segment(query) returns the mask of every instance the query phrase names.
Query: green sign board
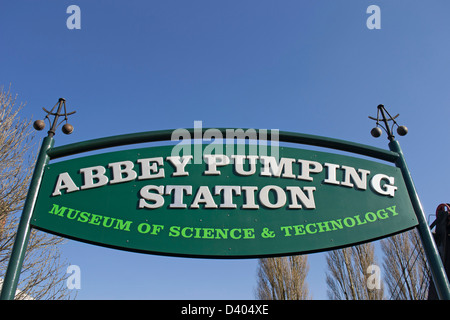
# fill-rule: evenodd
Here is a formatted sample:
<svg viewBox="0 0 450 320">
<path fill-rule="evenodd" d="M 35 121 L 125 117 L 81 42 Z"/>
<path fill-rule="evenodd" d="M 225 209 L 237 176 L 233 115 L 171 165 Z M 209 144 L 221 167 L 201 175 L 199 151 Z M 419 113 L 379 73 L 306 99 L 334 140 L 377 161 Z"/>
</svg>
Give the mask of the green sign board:
<svg viewBox="0 0 450 320">
<path fill-rule="evenodd" d="M 173 145 L 112 152 L 47 164 L 30 224 L 42 230 L 89 243 L 138 252 L 179 256 L 223 258 L 241 258 L 286 255 L 333 249 L 373 240 L 409 229 L 418 224 L 400 169 L 383 163 L 336 154 L 284 147 L 278 147 L 276 155 L 256 153 L 248 145 L 231 155 L 211 152 L 211 146 L 204 145 L 201 161 L 196 161 L 189 153 L 173 155 Z"/>
</svg>

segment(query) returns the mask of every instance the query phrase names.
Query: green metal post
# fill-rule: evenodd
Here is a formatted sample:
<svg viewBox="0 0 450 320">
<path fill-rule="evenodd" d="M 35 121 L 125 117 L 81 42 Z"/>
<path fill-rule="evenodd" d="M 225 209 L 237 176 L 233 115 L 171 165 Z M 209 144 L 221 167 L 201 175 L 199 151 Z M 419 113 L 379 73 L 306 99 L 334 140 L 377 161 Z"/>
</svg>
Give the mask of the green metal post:
<svg viewBox="0 0 450 320">
<path fill-rule="evenodd" d="M 411 175 L 409 171 L 403 154 L 398 141 L 391 139 L 389 146 L 390 150 L 399 154 L 399 158 L 396 162 L 397 167 L 400 168 L 414 209 L 418 220 L 418 229 L 426 256 L 428 260 L 432 276 L 439 299 L 444 300 L 450 300 L 450 286 L 447 278 L 446 273 L 433 238 L 431 231 L 427 223 L 426 217 L 415 188 Z"/>
<path fill-rule="evenodd" d="M 28 243 L 31 228 L 30 223 L 41 182 L 45 167 L 49 161 L 49 157 L 46 152 L 53 147 L 54 140 L 51 134 L 43 140 L 34 171 L 20 221 L 5 277 L 0 297 L 1 300 L 12 300 L 14 299 L 17 286 L 21 271 L 24 258 Z"/>
</svg>

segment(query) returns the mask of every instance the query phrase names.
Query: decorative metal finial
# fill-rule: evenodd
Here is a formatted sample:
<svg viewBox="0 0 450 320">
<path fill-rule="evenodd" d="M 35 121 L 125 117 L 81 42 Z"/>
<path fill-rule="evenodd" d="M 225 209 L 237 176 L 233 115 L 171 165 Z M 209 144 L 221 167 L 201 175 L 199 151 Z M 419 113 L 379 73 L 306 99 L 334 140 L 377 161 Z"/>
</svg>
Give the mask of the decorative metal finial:
<svg viewBox="0 0 450 320">
<path fill-rule="evenodd" d="M 400 115 L 398 114 L 393 117 L 391 116 L 384 106 L 384 105 L 380 104 L 377 108 L 378 109 L 377 114 L 377 118 L 371 117 L 369 115 L 369 118 L 376 121 L 376 127 L 371 130 L 371 135 L 376 138 L 380 137 L 382 133 L 381 129 L 379 127 L 383 128 L 387 134 L 390 141 L 393 141 L 395 137 L 393 134 L 393 130 L 395 125 L 397 126 L 397 133 L 401 136 L 405 136 L 408 132 L 407 126 L 399 126 L 395 119 Z M 389 125 L 388 121 L 393 121 L 392 126 Z M 381 120 L 384 124 L 384 127 L 380 122 Z M 386 117 L 386 113 L 390 117 L 388 118 Z M 382 117 L 380 120 L 380 112 Z"/>
<path fill-rule="evenodd" d="M 73 114 L 77 111 L 67 113 L 65 101 L 67 101 L 63 98 L 59 98 L 58 103 L 56 103 L 54 107 L 49 111 L 44 108 L 43 109 L 47 114 L 44 120 L 36 120 L 33 125 L 34 128 L 39 131 L 45 129 L 45 119 L 48 120 L 51 127 L 47 134 L 51 137 L 54 136 L 56 128 L 64 121 L 66 122 L 61 129 L 64 134 L 71 134 L 74 129 L 72 125 L 67 122 L 68 116 Z M 64 116 L 64 119 L 58 123 L 59 116 Z M 51 121 L 49 115 L 54 116 L 53 123 Z M 64 113 L 61 113 L 63 105 L 64 107 Z M 56 113 L 53 110 L 58 106 Z"/>
</svg>

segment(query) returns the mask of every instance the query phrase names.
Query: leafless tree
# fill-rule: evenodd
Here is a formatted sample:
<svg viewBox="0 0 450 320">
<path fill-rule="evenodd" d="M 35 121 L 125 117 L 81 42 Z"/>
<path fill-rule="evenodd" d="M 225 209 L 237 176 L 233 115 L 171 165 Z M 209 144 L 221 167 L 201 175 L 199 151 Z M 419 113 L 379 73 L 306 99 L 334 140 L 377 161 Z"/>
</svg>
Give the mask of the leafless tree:
<svg viewBox="0 0 450 320">
<path fill-rule="evenodd" d="M 384 292 L 383 284 L 380 278 L 375 280 L 378 285 L 373 286 L 369 285 L 370 278 L 380 276 L 380 274 L 372 274 L 371 270 L 372 266 L 378 267 L 375 259 L 373 242 L 337 250 L 329 251 L 326 256 L 328 271 L 326 277 L 326 281 L 328 288 L 327 292 L 330 299 L 337 300 L 383 300 Z"/>
<path fill-rule="evenodd" d="M 309 270 L 309 266 L 306 255 L 302 255 L 298 256 L 294 256 L 259 259 L 258 269 L 256 295 L 257 299 L 268 300 L 305 300 L 310 299 L 308 286 L 306 280 L 307 274 Z"/>
<path fill-rule="evenodd" d="M 30 119 L 21 119 L 19 114 L 25 104 L 16 105 L 16 98 L 10 93 L 10 89 L 6 90 L 2 87 L 0 91 L 0 277 L 4 278 L 9 258 L 15 237 L 20 214 L 25 200 L 36 157 L 36 146 Z M 65 283 L 66 273 L 61 258 L 60 245 L 64 242 L 62 238 L 43 233 L 36 230 L 32 230 L 26 253 L 18 287 L 20 293 L 16 294 L 16 299 L 66 299 L 72 296 Z"/>
<path fill-rule="evenodd" d="M 417 230 L 412 230 L 407 232 L 393 236 L 381 241 L 381 245 L 385 256 L 383 265 L 384 267 L 385 280 L 389 290 L 392 299 L 407 300 L 423 300 L 427 299 L 429 282 L 430 278 L 426 260 Z"/>
</svg>

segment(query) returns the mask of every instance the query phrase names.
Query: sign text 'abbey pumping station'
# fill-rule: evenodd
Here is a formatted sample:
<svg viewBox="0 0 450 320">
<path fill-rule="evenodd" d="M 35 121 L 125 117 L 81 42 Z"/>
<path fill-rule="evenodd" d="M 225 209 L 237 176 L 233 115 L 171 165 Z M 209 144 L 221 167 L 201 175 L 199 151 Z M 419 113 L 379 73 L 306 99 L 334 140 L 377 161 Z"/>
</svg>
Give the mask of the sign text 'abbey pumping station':
<svg viewBox="0 0 450 320">
<path fill-rule="evenodd" d="M 361 243 L 412 228 L 417 221 L 399 168 L 377 161 L 371 161 L 351 156 L 280 146 L 262 147 L 250 144 L 214 145 L 188 143 L 183 145 L 168 145 L 103 153 L 54 163 L 46 165 L 31 222 L 32 226 L 43 230 L 90 243 L 134 251 L 179 256 L 229 258 L 260 257 L 293 254 L 325 250 Z M 333 139 L 319 138 L 331 144 Z M 283 134 L 291 138 L 295 134 Z M 389 151 L 378 151 L 389 155 Z M 349 150 L 355 147 L 349 143 Z"/>
</svg>

